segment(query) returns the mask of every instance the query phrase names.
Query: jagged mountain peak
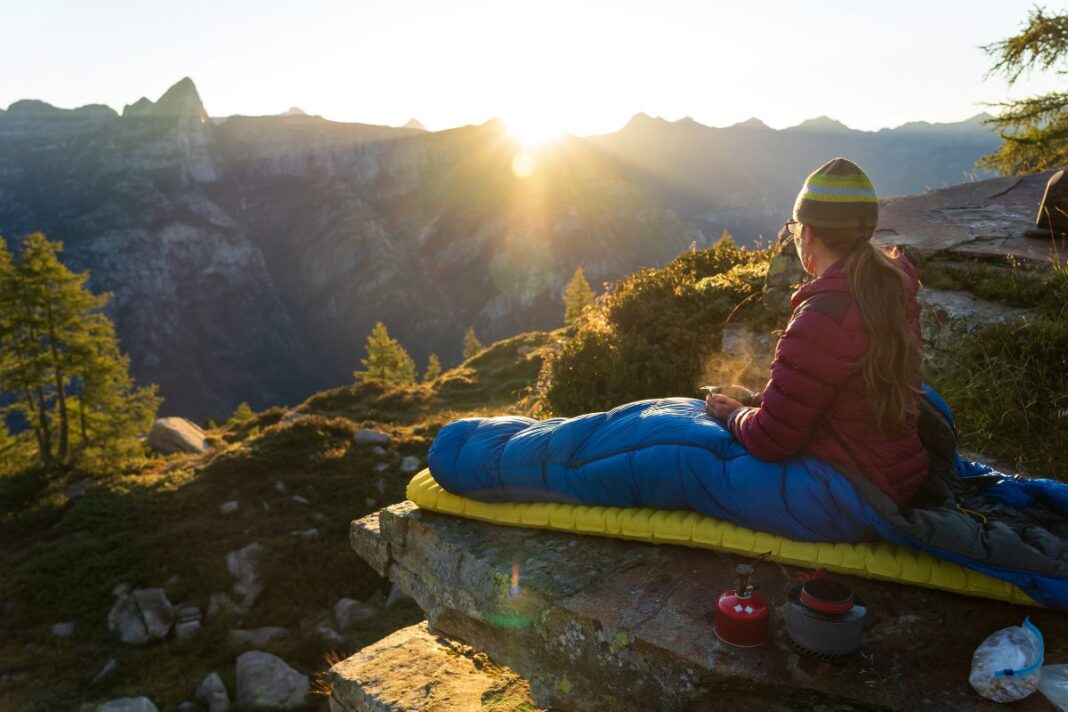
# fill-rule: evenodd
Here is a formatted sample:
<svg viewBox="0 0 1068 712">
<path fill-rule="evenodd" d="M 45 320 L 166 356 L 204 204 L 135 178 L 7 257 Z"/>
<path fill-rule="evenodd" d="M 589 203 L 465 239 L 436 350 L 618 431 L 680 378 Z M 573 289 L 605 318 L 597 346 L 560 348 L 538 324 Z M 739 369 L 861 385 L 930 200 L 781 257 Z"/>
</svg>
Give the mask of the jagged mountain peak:
<svg viewBox="0 0 1068 712">
<path fill-rule="evenodd" d="M 755 117 L 752 117 L 748 119 L 732 125 L 728 128 L 758 129 L 765 130 L 770 128 L 760 119 Z"/>
<path fill-rule="evenodd" d="M 632 116 L 627 125 L 635 125 L 655 123 L 662 123 L 662 119 L 658 117 L 654 117 L 644 112 L 638 112 Z"/>
<path fill-rule="evenodd" d="M 805 120 L 799 124 L 789 128 L 793 129 L 813 131 L 847 131 L 851 129 L 843 123 L 825 115 Z"/>
<path fill-rule="evenodd" d="M 188 77 L 184 77 L 172 86 L 154 103 L 143 97 L 133 104 L 125 106 L 122 113 L 123 117 L 185 118 L 193 118 L 206 123 L 208 117 L 194 82 Z"/>
<path fill-rule="evenodd" d="M 206 113 L 195 85 L 190 78 L 184 77 L 165 92 L 156 103 L 155 112 L 157 116 L 206 117 Z"/>
</svg>

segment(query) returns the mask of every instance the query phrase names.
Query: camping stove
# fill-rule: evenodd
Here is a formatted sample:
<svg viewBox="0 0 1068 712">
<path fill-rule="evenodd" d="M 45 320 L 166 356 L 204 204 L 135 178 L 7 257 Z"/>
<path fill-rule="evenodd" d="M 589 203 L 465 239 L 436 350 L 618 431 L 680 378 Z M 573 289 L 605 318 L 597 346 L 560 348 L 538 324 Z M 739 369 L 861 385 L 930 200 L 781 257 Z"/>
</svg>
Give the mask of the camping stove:
<svg viewBox="0 0 1068 712">
<path fill-rule="evenodd" d="M 867 609 L 859 598 L 855 597 L 844 584 L 825 578 L 811 578 L 790 591 L 786 614 L 786 630 L 791 644 L 800 653 L 827 660 L 833 660 L 850 655 L 860 646 Z"/>
<path fill-rule="evenodd" d="M 741 647 L 753 647 L 761 645 L 767 640 L 769 627 L 769 611 L 767 603 L 761 595 L 754 592 L 755 587 L 750 581 L 755 569 L 751 564 L 739 564 L 734 568 L 737 579 L 736 588 L 725 591 L 718 599 L 714 623 L 714 631 L 718 638 L 728 644 Z"/>
</svg>

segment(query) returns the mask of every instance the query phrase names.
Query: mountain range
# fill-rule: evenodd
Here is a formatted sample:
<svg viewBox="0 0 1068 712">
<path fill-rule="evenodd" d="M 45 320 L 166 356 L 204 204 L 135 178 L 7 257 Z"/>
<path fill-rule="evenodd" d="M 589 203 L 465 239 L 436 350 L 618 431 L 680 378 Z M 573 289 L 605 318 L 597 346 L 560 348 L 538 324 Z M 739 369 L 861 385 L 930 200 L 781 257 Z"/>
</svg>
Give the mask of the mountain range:
<svg viewBox="0 0 1068 712">
<path fill-rule="evenodd" d="M 562 321 L 561 291 L 579 265 L 595 286 L 644 266 L 661 265 L 691 244 L 706 245 L 727 228 L 743 241 L 769 234 L 788 216 L 797 187 L 807 173 L 835 154 L 849 156 L 868 169 L 882 195 L 905 194 L 967 180 L 975 161 L 999 143 L 978 117 L 955 124 L 912 124 L 876 132 L 855 131 L 825 117 L 778 131 L 752 120 L 724 128 L 636 115 L 620 132 L 585 138 L 568 136 L 530 154 L 536 170 L 527 178 L 512 171 L 519 147 L 500 121 L 429 133 L 415 120 L 400 128 L 334 122 L 293 109 L 278 116 L 210 118 L 191 79 L 182 79 L 154 102 L 144 97 L 118 112 L 99 104 L 66 111 L 35 100 L 18 101 L 0 113 L 0 232 L 13 247 L 24 235 L 40 230 L 65 243 L 64 259 L 72 268 L 91 271 L 90 287 L 115 295 L 109 308 L 137 379 L 161 384 L 165 413 L 197 417 L 226 415 L 242 399 L 257 408 L 298 401 L 313 391 L 351 380 L 374 321 L 382 320 L 421 364 L 434 351 L 448 364 L 459 361 L 464 331 L 471 325 L 485 342 L 523 331 L 556 327 Z"/>
</svg>

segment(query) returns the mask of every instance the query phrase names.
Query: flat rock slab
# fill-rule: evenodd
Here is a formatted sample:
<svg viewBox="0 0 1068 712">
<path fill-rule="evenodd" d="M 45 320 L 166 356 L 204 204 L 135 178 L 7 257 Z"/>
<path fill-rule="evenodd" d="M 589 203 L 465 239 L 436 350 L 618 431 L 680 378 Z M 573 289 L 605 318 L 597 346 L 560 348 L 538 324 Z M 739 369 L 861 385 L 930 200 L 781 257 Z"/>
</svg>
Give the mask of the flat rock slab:
<svg viewBox="0 0 1068 712">
<path fill-rule="evenodd" d="M 1012 256 L 1040 263 L 1048 260 L 1055 242 L 1051 239 L 1028 237 L 1025 233 L 1035 228 L 1035 221 L 1046 184 L 1052 171 L 1031 176 L 998 178 L 961 184 L 914 196 L 887 199 L 880 202 L 879 224 L 873 240 L 878 243 L 912 247 L 927 258 L 941 253 L 959 258 L 972 257 Z M 1056 244 L 1059 255 L 1064 255 L 1066 246 L 1063 240 Z"/>
<path fill-rule="evenodd" d="M 331 668 L 328 674 L 332 693 L 329 705 L 334 712 L 451 712 L 455 710 L 479 710 L 501 712 L 521 710 L 532 712 L 537 710 L 530 697 L 529 685 L 511 670 L 494 665 L 486 656 L 459 642 L 430 632 L 425 622 L 399 630 L 362 650 Z"/>
<path fill-rule="evenodd" d="M 718 594 L 733 585 L 733 566 L 741 559 L 712 551 L 494 525 L 425 511 L 406 501 L 352 523 L 353 549 L 417 600 L 435 630 L 468 643 L 528 680 L 536 704 L 563 710 L 721 709 L 730 703 L 765 710 L 789 710 L 824 705 L 836 710 L 998 710 L 975 694 L 967 682 L 973 650 L 992 631 L 1021 622 L 1028 614 L 1046 636 L 1046 661 L 1068 661 L 1068 617 L 1050 611 L 859 578 L 840 576 L 870 606 L 863 646 L 844 663 L 832 664 L 797 655 L 790 647 L 781 624 L 794 570 L 771 562 L 757 562 L 754 579 L 772 608 L 772 636 L 762 648 L 740 649 L 721 643 L 712 632 L 712 615 Z M 1038 694 L 1013 706 L 1017 710 L 1046 710 L 1048 704 Z"/>
</svg>

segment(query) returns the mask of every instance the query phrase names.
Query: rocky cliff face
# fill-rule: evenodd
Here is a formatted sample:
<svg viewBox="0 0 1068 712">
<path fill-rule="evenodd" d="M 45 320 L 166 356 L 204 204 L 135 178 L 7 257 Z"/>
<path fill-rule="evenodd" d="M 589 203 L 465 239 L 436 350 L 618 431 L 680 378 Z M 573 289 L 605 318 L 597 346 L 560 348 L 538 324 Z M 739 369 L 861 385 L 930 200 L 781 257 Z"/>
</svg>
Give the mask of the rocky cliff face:
<svg viewBox="0 0 1068 712">
<path fill-rule="evenodd" d="M 487 342 L 522 331 L 555 327 L 561 320 L 560 293 L 577 265 L 595 285 L 648 265 L 662 264 L 694 241 L 703 246 L 724 224 L 742 232 L 769 221 L 783 197 L 762 188 L 761 171 L 777 159 L 761 153 L 742 174 L 706 126 L 631 126 L 612 137 L 570 139 L 534 156 L 535 174 L 521 179 L 511 169 L 518 148 L 498 122 L 440 132 L 332 122 L 295 112 L 273 117 L 210 119 L 191 80 L 183 79 L 155 102 L 142 98 L 118 113 L 99 105 L 64 111 L 37 101 L 19 101 L 0 116 L 0 233 L 13 242 L 35 230 L 64 241 L 66 258 L 76 269 L 90 269 L 92 289 L 115 293 L 111 311 L 137 378 L 161 384 L 165 412 L 196 417 L 227 414 L 242 399 L 256 407 L 295 401 L 320 388 L 347 381 L 363 352 L 363 340 L 376 320 L 383 320 L 421 365 L 435 351 L 449 364 L 459 359 L 463 333 L 469 325 Z M 828 151 L 824 130 L 789 138 L 818 153 Z M 987 149 L 969 143 L 962 150 L 971 161 Z M 736 136 L 728 144 L 754 148 Z"/>
<path fill-rule="evenodd" d="M 263 403 L 300 398 L 310 384 L 323 381 L 296 330 L 250 231 L 214 203 L 205 187 L 220 177 L 215 137 L 193 83 L 184 79 L 154 103 L 143 99 L 125 108 L 122 116 L 96 108 L 65 111 L 39 105 L 8 112 L 0 121 L 0 151 L 5 158 L 0 180 L 0 233 L 15 239 L 37 230 L 65 243 L 65 258 L 74 268 L 91 270 L 91 288 L 115 294 L 110 308 L 135 375 L 143 381 L 159 383 L 168 401 L 165 411 L 199 415 L 226 413 L 237 396 Z"/>
</svg>

